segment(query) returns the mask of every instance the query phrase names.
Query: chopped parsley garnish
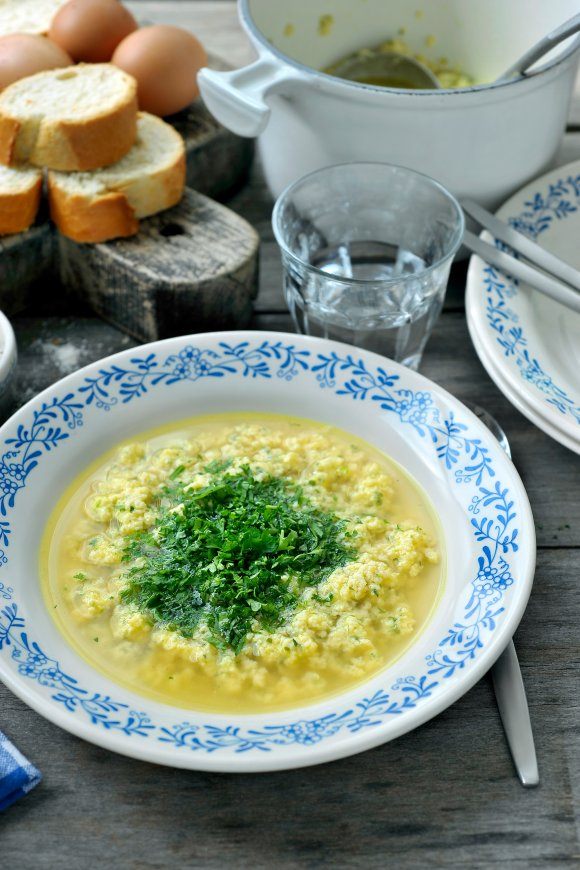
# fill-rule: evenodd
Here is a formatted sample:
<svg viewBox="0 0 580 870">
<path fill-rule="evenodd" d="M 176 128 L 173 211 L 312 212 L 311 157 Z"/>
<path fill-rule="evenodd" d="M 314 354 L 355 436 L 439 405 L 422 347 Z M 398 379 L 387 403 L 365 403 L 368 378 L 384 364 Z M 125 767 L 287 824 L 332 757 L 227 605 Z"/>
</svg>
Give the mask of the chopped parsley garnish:
<svg viewBox="0 0 580 870">
<path fill-rule="evenodd" d="M 134 563 L 125 575 L 126 585 L 121 594 L 122 599 L 149 613 L 155 621 L 190 637 L 201 624 L 207 625 L 211 643 L 221 650 L 232 648 L 236 654 L 241 650 L 254 623 L 268 631 L 275 630 L 295 606 L 303 589 L 317 585 L 337 568 L 357 557 L 344 520 L 313 505 L 300 487 L 284 479 L 272 477 L 257 479 L 247 466 L 234 474 L 224 474 L 224 464 L 216 463 L 206 468 L 213 476 L 208 485 L 199 490 L 186 489 L 180 482 L 168 487 L 160 493 L 160 516 L 153 528 L 135 534 L 124 552 L 124 561 Z"/>
</svg>

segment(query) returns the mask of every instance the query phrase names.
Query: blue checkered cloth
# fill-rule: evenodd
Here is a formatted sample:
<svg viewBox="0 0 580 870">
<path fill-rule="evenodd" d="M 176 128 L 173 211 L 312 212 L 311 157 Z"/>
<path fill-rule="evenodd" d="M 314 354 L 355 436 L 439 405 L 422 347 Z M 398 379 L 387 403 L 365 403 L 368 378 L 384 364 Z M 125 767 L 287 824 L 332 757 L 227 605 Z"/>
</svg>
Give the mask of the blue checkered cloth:
<svg viewBox="0 0 580 870">
<path fill-rule="evenodd" d="M 40 773 L 8 740 L 5 735 L 0 732 L 0 811 L 5 810 L 20 798 L 26 794 L 39 783 L 42 777 Z"/>
</svg>

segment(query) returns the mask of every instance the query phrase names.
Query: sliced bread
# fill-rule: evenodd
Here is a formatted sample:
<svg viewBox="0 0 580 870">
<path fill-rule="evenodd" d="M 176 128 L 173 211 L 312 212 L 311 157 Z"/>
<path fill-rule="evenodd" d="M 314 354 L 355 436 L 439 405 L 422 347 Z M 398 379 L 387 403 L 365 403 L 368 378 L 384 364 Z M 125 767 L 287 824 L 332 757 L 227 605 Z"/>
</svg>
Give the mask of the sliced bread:
<svg viewBox="0 0 580 870">
<path fill-rule="evenodd" d="M 121 159 L 135 143 L 137 107 L 136 84 L 134 78 L 111 64 L 80 64 L 72 67 L 46 71 L 17 81 L 0 93 L 0 163 L 7 165 L 25 162 L 63 171 L 90 170 L 109 165 Z"/>
<path fill-rule="evenodd" d="M 44 34 L 48 32 L 54 16 L 68 0 L 0 0 L 0 36 L 16 33 L 25 33 Z"/>
<path fill-rule="evenodd" d="M 42 172 L 36 168 L 0 167 L 0 235 L 14 234 L 26 230 L 33 224 L 39 207 L 42 190 Z"/>
<path fill-rule="evenodd" d="M 184 141 L 174 128 L 159 118 L 146 113 L 139 113 L 136 143 L 128 154 L 115 165 L 94 172 L 70 173 L 51 171 L 48 176 L 49 201 L 52 219 L 64 235 L 78 242 L 98 242 L 134 235 L 138 230 L 140 220 L 177 204 L 183 195 L 185 183 L 185 152 Z"/>
</svg>

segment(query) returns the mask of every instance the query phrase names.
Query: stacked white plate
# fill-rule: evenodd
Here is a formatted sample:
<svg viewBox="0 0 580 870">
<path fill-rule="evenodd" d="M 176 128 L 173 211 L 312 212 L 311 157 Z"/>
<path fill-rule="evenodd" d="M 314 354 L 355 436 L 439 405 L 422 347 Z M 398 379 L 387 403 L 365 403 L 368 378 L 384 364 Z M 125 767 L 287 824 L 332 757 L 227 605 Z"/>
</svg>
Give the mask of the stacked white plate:
<svg viewBox="0 0 580 870">
<path fill-rule="evenodd" d="M 476 352 L 491 378 L 512 404 L 533 423 L 561 444 L 580 454 L 580 315 L 572 312 L 487 264 L 477 256 L 472 256 L 469 266 L 466 295 L 467 323 Z M 497 213 L 499 217 L 575 267 L 580 269 L 580 160 L 552 171 L 524 187 L 504 204 Z M 487 232 L 483 237 L 492 240 Z"/>
</svg>

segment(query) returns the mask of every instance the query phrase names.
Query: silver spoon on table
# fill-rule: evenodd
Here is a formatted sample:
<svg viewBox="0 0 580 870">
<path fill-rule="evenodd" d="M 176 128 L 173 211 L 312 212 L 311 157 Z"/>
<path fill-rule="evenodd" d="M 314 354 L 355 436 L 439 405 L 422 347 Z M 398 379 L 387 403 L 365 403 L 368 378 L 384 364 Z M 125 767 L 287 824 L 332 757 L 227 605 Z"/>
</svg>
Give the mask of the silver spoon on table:
<svg viewBox="0 0 580 870">
<path fill-rule="evenodd" d="M 419 89 L 440 89 L 442 85 L 432 71 L 425 65 L 411 56 L 404 55 L 391 50 L 383 50 L 379 47 L 355 52 L 327 69 L 333 75 L 353 81 L 379 84 L 384 81 L 385 86 Z M 496 84 L 525 74 L 528 69 L 561 42 L 580 31 L 580 14 L 577 14 L 553 30 L 537 42 L 503 73 L 495 79 Z"/>
<path fill-rule="evenodd" d="M 539 773 L 529 710 L 522 675 L 513 640 L 512 639 L 491 669 L 491 675 L 498 707 L 511 755 L 520 780 L 523 786 L 530 787 L 539 785 Z M 479 406 L 466 402 L 467 406 L 493 434 L 506 454 L 511 460 L 511 452 L 507 436 L 499 424 L 491 414 Z"/>
</svg>

